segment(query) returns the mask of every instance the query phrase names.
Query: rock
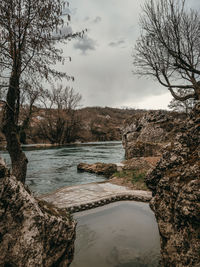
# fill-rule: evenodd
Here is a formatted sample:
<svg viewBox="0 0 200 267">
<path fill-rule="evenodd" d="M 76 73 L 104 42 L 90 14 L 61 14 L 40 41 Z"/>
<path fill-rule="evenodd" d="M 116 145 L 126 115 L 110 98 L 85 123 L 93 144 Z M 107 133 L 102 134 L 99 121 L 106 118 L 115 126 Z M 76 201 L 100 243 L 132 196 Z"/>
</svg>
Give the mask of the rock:
<svg viewBox="0 0 200 267">
<path fill-rule="evenodd" d="M 161 157 L 135 157 L 137 158 L 132 158 L 128 160 L 126 160 L 122 162 L 123 164 L 122 170 L 139 170 L 148 171 L 153 169 L 156 165 L 160 158 Z"/>
<path fill-rule="evenodd" d="M 92 164 L 83 163 L 80 163 L 77 167 L 77 168 L 79 171 L 83 171 L 87 172 L 94 173 L 108 177 L 112 176 L 116 171 L 117 173 L 117 165 L 115 164 L 98 163 L 100 162 Z"/>
<path fill-rule="evenodd" d="M 69 266 L 73 258 L 75 233 L 76 224 L 65 210 L 59 209 L 43 201 L 38 201 L 26 190 L 21 182 L 17 181 L 15 177 L 11 176 L 8 176 L 0 179 L 0 266 L 34 267 L 39 266 L 49 267 L 52 266 L 61 266 L 59 267 Z"/>
<path fill-rule="evenodd" d="M 147 186 L 152 190 L 153 196 L 150 205 L 154 212 L 157 220 L 161 237 L 161 246 L 162 266 L 199 267 L 200 265 L 200 179 L 200 113 L 198 112 L 191 118 L 183 122 L 184 127 L 180 128 L 180 132 L 176 136 L 173 142 L 166 147 L 162 157 L 155 169 L 152 170 L 147 177 Z"/>
<path fill-rule="evenodd" d="M 180 124 L 180 120 L 183 116 L 181 114 L 163 111 L 150 111 L 142 116 L 135 116 L 131 118 L 133 119 L 127 121 L 123 130 L 122 137 L 123 147 L 124 145 L 126 160 L 134 157 L 144 157 L 161 156 L 161 152 L 164 146 L 173 139 L 174 135 L 178 131 Z"/>
<path fill-rule="evenodd" d="M 8 171 L 6 167 L 6 165 L 3 159 L 3 158 L 0 157 L 0 178 L 6 177 L 5 176 L 7 171 Z"/>
</svg>

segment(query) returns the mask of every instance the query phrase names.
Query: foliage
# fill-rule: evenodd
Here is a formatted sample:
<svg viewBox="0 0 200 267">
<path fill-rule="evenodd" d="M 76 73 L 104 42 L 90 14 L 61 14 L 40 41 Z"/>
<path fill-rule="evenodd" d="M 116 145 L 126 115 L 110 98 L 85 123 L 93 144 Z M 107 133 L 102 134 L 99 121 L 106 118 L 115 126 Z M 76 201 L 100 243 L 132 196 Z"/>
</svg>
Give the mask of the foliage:
<svg viewBox="0 0 200 267">
<path fill-rule="evenodd" d="M 142 33 L 135 46 L 134 61 L 135 68 L 134 73 L 136 74 L 148 76 L 155 78 L 162 85 L 168 88 L 175 100 L 184 101 L 191 98 L 193 99 L 200 100 L 200 83 L 199 79 L 200 71 L 200 52 L 199 48 L 200 38 L 200 17 L 198 11 L 191 10 L 186 10 L 185 0 L 147 0 L 143 8 L 143 14 L 140 21 Z M 181 96 L 180 91 L 185 92 Z"/>
</svg>

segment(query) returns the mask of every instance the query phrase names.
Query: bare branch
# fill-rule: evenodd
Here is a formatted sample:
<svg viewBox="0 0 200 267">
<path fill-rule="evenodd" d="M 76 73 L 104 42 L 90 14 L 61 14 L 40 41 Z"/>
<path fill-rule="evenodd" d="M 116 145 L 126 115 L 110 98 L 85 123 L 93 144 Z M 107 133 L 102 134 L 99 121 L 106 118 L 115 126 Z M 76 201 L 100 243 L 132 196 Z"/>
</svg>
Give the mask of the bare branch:
<svg viewBox="0 0 200 267">
<path fill-rule="evenodd" d="M 173 89 L 177 89 L 179 88 L 185 90 L 191 89 L 191 93 L 187 96 L 193 98 L 200 99 L 200 86 L 198 82 L 200 79 L 200 52 L 199 48 L 200 38 L 200 17 L 198 12 L 193 10 L 185 11 L 185 0 L 152 0 L 146 2 L 143 9 L 144 14 L 141 17 L 140 22 L 142 30 L 142 33 L 135 46 L 135 52 L 133 56 L 134 60 L 135 74 L 144 75 L 148 75 L 156 78 L 159 82 L 159 83 L 168 88 L 174 97 L 176 96 Z M 185 97 L 179 97 L 179 99 L 185 99 Z"/>
</svg>

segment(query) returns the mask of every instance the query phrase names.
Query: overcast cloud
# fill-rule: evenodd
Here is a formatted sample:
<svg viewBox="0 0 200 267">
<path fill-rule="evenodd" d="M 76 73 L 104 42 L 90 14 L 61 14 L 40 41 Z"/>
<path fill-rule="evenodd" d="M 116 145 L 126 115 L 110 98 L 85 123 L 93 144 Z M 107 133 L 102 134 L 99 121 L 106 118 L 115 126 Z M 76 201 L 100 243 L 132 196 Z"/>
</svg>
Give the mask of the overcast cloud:
<svg viewBox="0 0 200 267">
<path fill-rule="evenodd" d="M 88 36 L 86 33 L 83 37 L 84 38 L 80 38 L 74 43 L 73 48 L 76 49 L 80 50 L 83 55 L 86 55 L 88 51 L 92 50 L 96 50 L 96 41 L 89 37 Z"/>
<path fill-rule="evenodd" d="M 137 76 L 133 76 L 132 72 L 133 68 L 131 56 L 133 52 L 135 42 L 139 35 L 140 30 L 138 24 L 141 7 L 145 0 L 136 1 L 138 0 L 83 0 L 74 0 L 70 1 L 71 15 L 71 26 L 74 31 L 80 31 L 87 28 L 87 33 L 83 39 L 73 40 L 64 48 L 65 56 L 72 56 L 72 62 L 65 64 L 65 70 L 69 75 L 73 75 L 76 79 L 72 86 L 83 95 L 83 106 L 105 106 L 120 107 L 147 108 L 166 108 L 171 98 L 166 89 L 154 81 L 145 79 L 145 77 L 139 79 Z M 199 0 L 189 0 L 185 1 L 191 4 L 197 9 L 200 5 Z"/>
</svg>

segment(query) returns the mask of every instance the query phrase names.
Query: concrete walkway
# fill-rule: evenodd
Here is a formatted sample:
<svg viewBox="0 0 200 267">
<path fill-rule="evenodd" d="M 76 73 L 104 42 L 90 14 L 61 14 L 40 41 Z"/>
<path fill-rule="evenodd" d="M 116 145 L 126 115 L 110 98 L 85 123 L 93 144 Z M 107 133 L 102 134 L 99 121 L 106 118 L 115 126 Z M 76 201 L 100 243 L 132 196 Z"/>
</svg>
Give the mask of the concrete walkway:
<svg viewBox="0 0 200 267">
<path fill-rule="evenodd" d="M 103 182 L 101 183 L 93 183 L 62 188 L 52 193 L 41 196 L 40 199 L 51 203 L 60 208 L 65 208 L 72 212 L 75 212 L 89 209 L 104 205 L 113 202 L 123 200 L 131 200 L 147 202 L 151 199 L 151 192 L 144 191 L 140 190 L 131 190 L 123 186 L 112 184 L 108 182 Z"/>
</svg>

